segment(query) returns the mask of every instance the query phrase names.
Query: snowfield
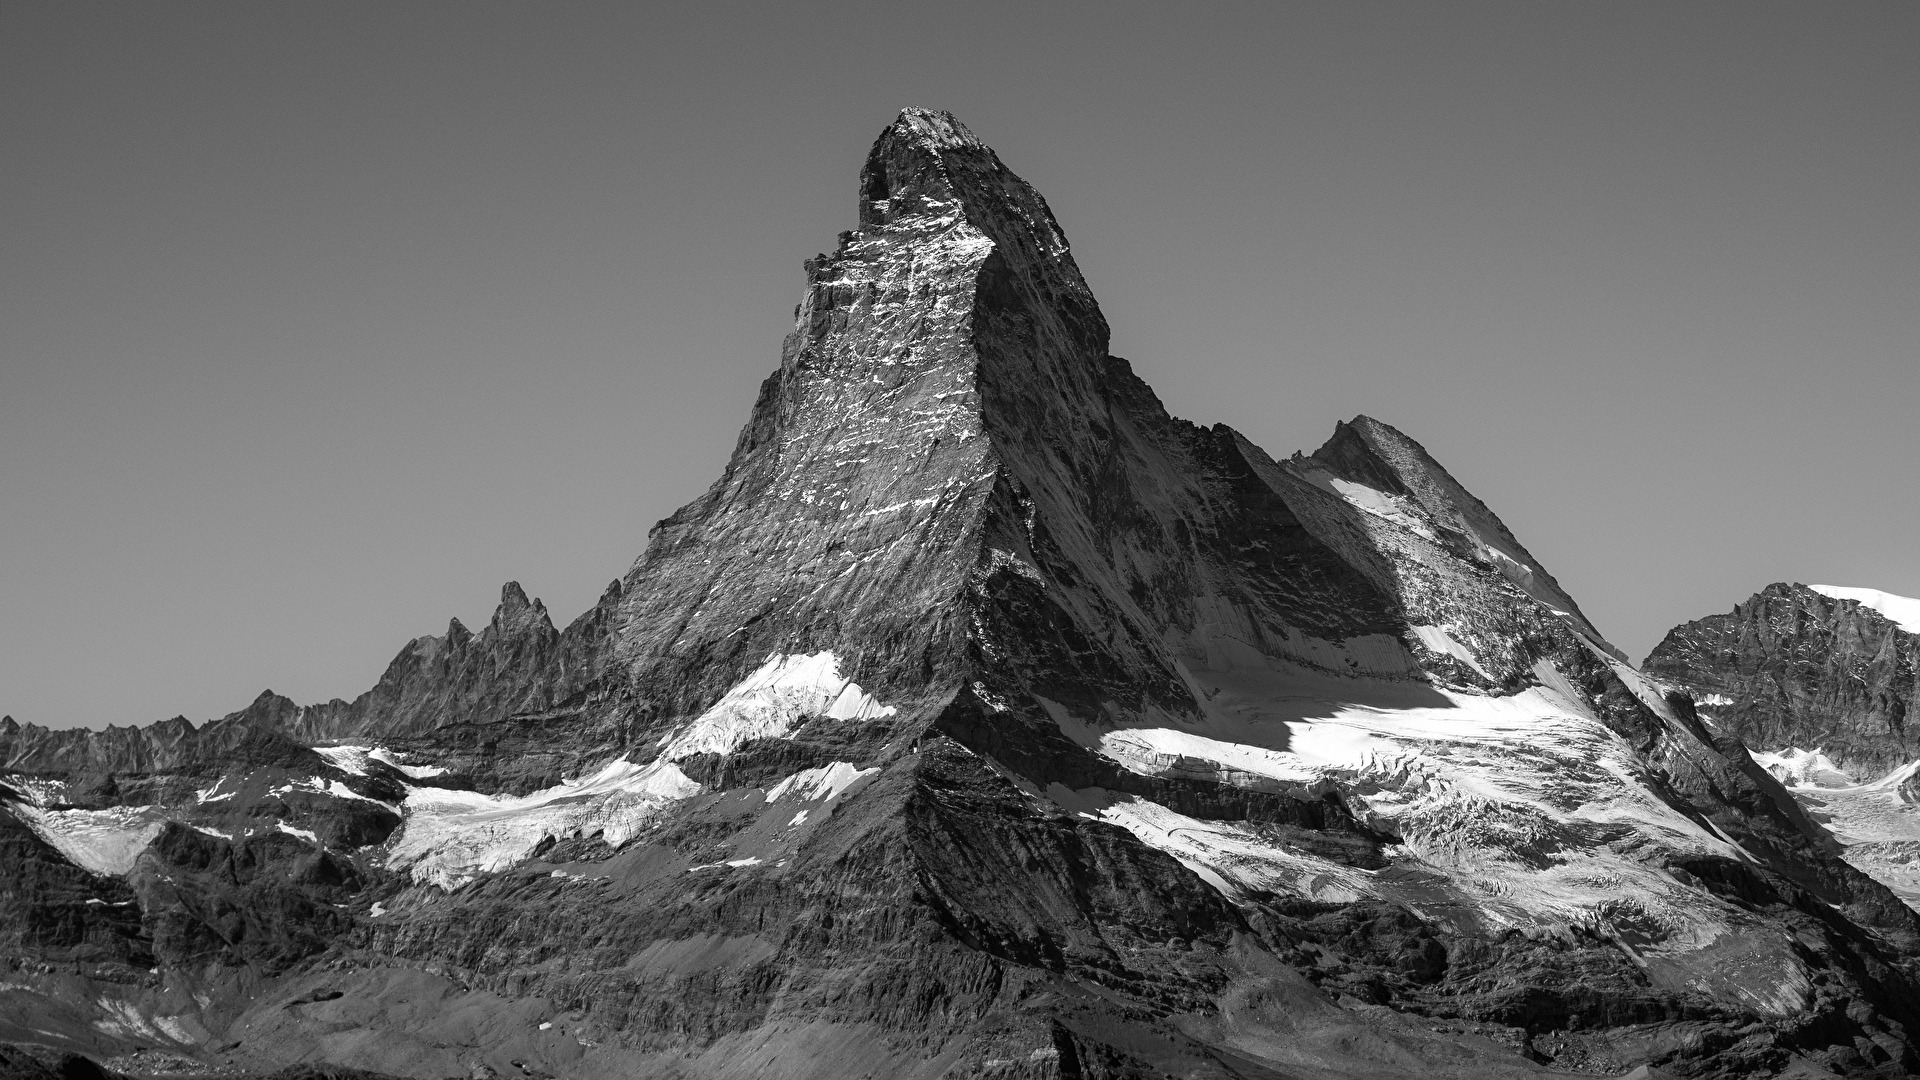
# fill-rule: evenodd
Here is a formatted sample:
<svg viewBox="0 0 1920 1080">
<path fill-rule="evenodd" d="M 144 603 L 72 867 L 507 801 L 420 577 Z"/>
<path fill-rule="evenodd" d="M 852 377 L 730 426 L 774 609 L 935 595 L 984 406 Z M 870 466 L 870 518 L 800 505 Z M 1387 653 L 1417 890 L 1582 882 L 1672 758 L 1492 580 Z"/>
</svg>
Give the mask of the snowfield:
<svg viewBox="0 0 1920 1080">
<path fill-rule="evenodd" d="M 1857 783 L 1830 765 L 1819 752 L 1790 749 L 1778 754 L 1754 754 L 1755 759 L 1780 776 L 1782 772 L 1769 762 L 1788 762 L 1788 775 L 1781 777 L 1792 793 L 1817 821 L 1821 822 L 1845 848 L 1845 858 L 1857 868 L 1887 886 L 1907 904 L 1920 911 L 1920 805 L 1916 805 L 1911 783 L 1920 771 L 1920 761 L 1908 763 L 1871 782 Z M 1824 763 L 1826 768 L 1792 768 L 1808 762 Z"/>
<path fill-rule="evenodd" d="M 610 762 L 596 773 L 518 798 L 428 787 L 409 787 L 402 829 L 386 856 L 390 866 L 408 868 L 414 880 L 451 889 L 483 873 L 500 871 L 525 860 L 546 837 L 586 837 L 600 832 L 607 843 L 616 847 L 636 835 L 671 803 L 701 794 L 705 789 L 673 763 L 698 753 L 728 753 L 747 740 L 783 736 L 805 718 L 824 717 L 849 722 L 879 719 L 896 713 L 840 673 L 840 659 L 825 651 L 809 655 L 775 654 L 680 731 L 663 739 L 660 759 L 643 766 L 623 759 Z M 767 803 L 791 796 L 803 801 L 832 800 L 876 771 L 838 762 L 791 775 L 766 793 Z M 376 758 L 397 765 L 376 748 L 332 747 L 327 755 L 343 768 Z"/>
<path fill-rule="evenodd" d="M 1790 748 L 1779 753 L 1751 752 L 1752 758 L 1783 784 L 1790 788 L 1803 787 L 1845 788 L 1856 785 L 1855 779 L 1836 766 L 1825 754 L 1816 749 L 1811 751 Z"/>
<path fill-rule="evenodd" d="M 699 794 L 703 789 L 670 762 L 658 761 L 643 767 L 623 759 L 612 761 L 592 775 L 519 797 L 481 795 L 476 792 L 413 787 L 406 798 L 403 829 L 388 852 L 388 865 L 409 869 L 413 880 L 451 889 L 483 873 L 501 871 L 527 858 L 544 838 L 604 834 L 607 843 L 616 846 L 633 836 L 670 803 Z"/>
<path fill-rule="evenodd" d="M 1920 634 L 1920 599 L 1906 597 L 1871 589 L 1816 585 L 1807 586 L 1814 591 L 1835 599 L 1857 601 L 1863 606 L 1874 610 L 1907 632 Z"/>
<path fill-rule="evenodd" d="M 98 874 L 118 876 L 131 872 L 138 854 L 163 830 L 166 818 L 158 806 L 118 807 L 102 810 L 50 810 L 34 805 L 12 804 L 12 811 L 41 838 L 76 865 Z"/>
<path fill-rule="evenodd" d="M 1580 700 L 1557 670 L 1536 671 L 1540 686 L 1499 697 L 1388 680 L 1341 678 L 1272 660 L 1217 670 L 1192 666 L 1186 672 L 1206 715 L 1187 724 L 1166 716 L 1077 718 L 1056 703 L 1044 702 L 1067 735 L 1137 773 L 1206 780 L 1307 796 L 1336 784 L 1363 823 L 1400 841 L 1385 851 L 1391 865 L 1375 871 L 1338 863 L 1287 845 L 1250 824 L 1195 820 L 1135 796 L 1100 789 L 1029 791 L 1073 813 L 1110 822 L 1176 858 L 1235 901 L 1268 894 L 1301 895 L 1327 903 L 1374 898 L 1400 903 L 1429 918 L 1497 930 L 1576 924 L 1597 929 L 1640 958 L 1694 952 L 1737 935 L 1750 920 L 1744 913 L 1662 869 L 1667 858 L 1687 853 L 1749 858 L 1735 843 L 1672 808 L 1656 794 L 1635 752 Z M 1770 1013 L 1797 1009 L 1801 972 L 1781 969 L 1775 987 L 1722 987 Z"/>
<path fill-rule="evenodd" d="M 368 762 L 378 762 L 385 764 L 414 779 L 424 779 L 443 774 L 447 770 L 438 766 L 414 766 L 401 763 L 390 750 L 380 746 L 338 745 L 334 746 L 314 747 L 315 751 L 337 768 L 352 775 L 367 775 Z"/>
<path fill-rule="evenodd" d="M 663 739 L 664 757 L 674 761 L 699 753 L 728 753 L 746 740 L 783 736 L 803 717 L 822 716 L 840 720 L 872 720 L 894 715 L 895 709 L 879 702 L 854 682 L 840 675 L 840 659 L 830 650 L 808 655 L 770 654 L 762 665 L 677 735 Z"/>
<path fill-rule="evenodd" d="M 790 796 L 802 801 L 830 801 L 837 798 L 860 781 L 879 772 L 877 767 L 860 769 L 847 762 L 835 762 L 828 766 L 803 770 L 780 781 L 767 791 L 764 801 L 771 803 Z"/>
</svg>

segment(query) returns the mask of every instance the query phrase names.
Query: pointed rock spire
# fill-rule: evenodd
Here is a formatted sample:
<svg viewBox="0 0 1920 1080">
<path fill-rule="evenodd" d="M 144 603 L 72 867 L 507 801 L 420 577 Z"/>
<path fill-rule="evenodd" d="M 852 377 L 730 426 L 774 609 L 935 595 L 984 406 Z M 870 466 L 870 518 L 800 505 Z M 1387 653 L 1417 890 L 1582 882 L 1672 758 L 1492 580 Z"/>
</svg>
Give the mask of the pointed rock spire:
<svg viewBox="0 0 1920 1080">
<path fill-rule="evenodd" d="M 860 177 L 859 223 L 862 229 L 881 227 L 913 216 L 946 211 L 959 196 L 942 156 L 949 152 L 970 151 L 993 155 L 961 122 L 947 112 L 907 108 L 880 135 L 871 150 Z"/>
<path fill-rule="evenodd" d="M 517 581 L 508 581 L 502 587 L 498 610 L 502 613 L 514 613 L 531 605 L 528 596 Z"/>
<path fill-rule="evenodd" d="M 503 584 L 500 601 L 492 618 L 490 628 L 496 636 L 501 634 L 518 635 L 530 630 L 551 631 L 552 625 L 543 602 L 536 598 L 530 599 L 517 580 Z"/>
<path fill-rule="evenodd" d="M 711 672 L 695 684 L 663 679 L 686 706 L 710 699 L 769 654 L 832 646 L 858 654 L 910 654 L 915 674 L 954 664 L 960 627 L 950 609 L 978 557 L 982 515 L 1003 471 L 998 436 L 1020 430 L 1077 431 L 1106 410 L 1094 385 L 1105 357 L 1107 330 L 1044 200 L 950 114 L 909 108 L 880 134 L 860 176 L 860 230 L 843 234 L 837 250 L 807 263 L 808 287 L 777 371 L 766 383 L 723 477 L 706 495 L 659 524 L 625 585 L 619 653 L 637 679 L 663 666 Z"/>
</svg>

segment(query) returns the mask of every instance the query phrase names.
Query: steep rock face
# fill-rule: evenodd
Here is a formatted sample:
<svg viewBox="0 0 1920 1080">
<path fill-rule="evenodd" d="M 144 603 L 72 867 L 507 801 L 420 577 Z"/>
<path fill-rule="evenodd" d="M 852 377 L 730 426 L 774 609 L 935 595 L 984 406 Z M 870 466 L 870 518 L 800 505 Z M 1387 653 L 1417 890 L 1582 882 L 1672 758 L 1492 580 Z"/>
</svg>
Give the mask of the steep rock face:
<svg viewBox="0 0 1920 1080">
<path fill-rule="evenodd" d="M 828 645 L 855 667 L 842 673 L 885 697 L 935 702 L 959 685 L 968 625 L 958 606 L 979 555 L 988 502 L 1001 482 L 1001 469 L 984 427 L 975 291 L 977 278 L 1005 261 L 963 185 L 986 182 L 1050 224 L 1043 203 L 962 128 L 937 116 L 914 114 L 881 137 L 862 174 L 861 231 L 843 235 L 837 252 L 808 262 L 809 285 L 777 372 L 768 379 L 723 477 L 705 496 L 659 524 L 627 580 L 617 653 L 632 683 L 670 714 L 704 708 L 771 654 L 810 654 Z M 1085 295 L 1076 275 L 1061 287 Z"/>
<path fill-rule="evenodd" d="M 77 925 L 42 943 L 23 922 L 8 1008 L 32 1008 L 68 1048 L 122 1050 L 150 1038 L 183 1053 L 380 1066 L 411 1075 L 1519 1077 L 1554 1069 L 1616 1074 L 1652 1061 L 1693 1075 L 1764 1076 L 1792 1067 L 1897 1076 L 1913 1066 L 1915 917 L 1885 890 L 1831 855 L 1832 842 L 1771 776 L 1619 657 L 1500 520 L 1401 432 L 1361 416 L 1314 454 L 1278 462 L 1234 432 L 1173 419 L 1120 358 L 1046 203 L 950 115 L 909 109 L 880 136 L 860 177 L 859 229 L 812 262 L 796 325 L 719 482 L 663 523 L 618 589 L 562 634 L 512 586 L 488 630 L 414 642 L 367 696 L 304 710 L 274 696 L 207 728 L 95 739 L 0 730 L 23 833 L 0 854 L 131 896 L 141 921 Z M 85 973 L 40 971 L 87 940 L 114 945 Z M 235 747 L 211 781 L 196 771 L 188 745 Z M 34 900 L 57 923 L 76 884 L 53 882 Z"/>
<path fill-rule="evenodd" d="M 1728 739 L 1739 739 L 1845 847 L 1846 860 L 1886 885 L 1910 905 L 1920 905 L 1920 783 L 1920 738 L 1907 725 L 1916 701 L 1914 673 L 1920 658 L 1920 602 L 1871 590 L 1775 583 L 1726 614 L 1689 622 L 1673 629 L 1647 659 L 1646 669 L 1690 691 L 1704 716 Z"/>
<path fill-rule="evenodd" d="M 37 835 L 25 821 L 12 814 L 0 814 L 0 902 L 10 914 L 3 927 L 8 936 L 0 942 L 0 951 L 15 956 L 37 956 L 64 962 L 119 961 L 131 966 L 151 965 L 153 957 L 147 943 L 141 940 L 139 915 L 131 889 L 124 882 L 96 877 L 77 866 Z M 22 798 L 20 793 L 0 786 L 0 799 L 18 804 Z"/>
<path fill-rule="evenodd" d="M 1909 717 L 1920 716 L 1920 687 L 1914 675 L 1920 664 L 1920 636 L 1858 600 L 1839 598 L 1801 584 L 1774 583 L 1724 615 L 1711 616 L 1675 627 L 1647 657 L 1644 670 L 1689 689 L 1706 717 L 1756 750 L 1822 749 L 1838 766 L 1868 780 L 1920 757 L 1920 727 L 1910 726 Z"/>
</svg>

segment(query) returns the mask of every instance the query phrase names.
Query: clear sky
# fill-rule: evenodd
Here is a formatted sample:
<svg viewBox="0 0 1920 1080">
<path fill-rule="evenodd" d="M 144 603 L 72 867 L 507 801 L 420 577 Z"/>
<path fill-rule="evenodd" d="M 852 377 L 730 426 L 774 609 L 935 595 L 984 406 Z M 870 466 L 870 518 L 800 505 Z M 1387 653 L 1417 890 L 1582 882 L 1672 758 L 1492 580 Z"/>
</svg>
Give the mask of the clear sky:
<svg viewBox="0 0 1920 1080">
<path fill-rule="evenodd" d="M 801 263 L 855 223 L 856 177 L 868 145 L 902 105 L 951 109 L 1051 200 L 1126 355 L 1178 416 L 1232 424 L 1278 457 L 1322 443 L 1336 421 L 1363 412 L 1402 427 L 1495 509 L 1616 643 L 1638 659 L 1676 622 L 1723 610 L 1775 579 L 1920 592 L 1920 3 L 1620 3 L 479 3 L 8 3 L 0 7 L 0 713 L 55 726 L 221 716 L 269 687 L 305 702 L 360 693 L 409 637 L 487 621 L 502 581 L 516 579 L 570 620 L 639 554 L 647 528 L 717 477 L 803 291 Z"/>
</svg>

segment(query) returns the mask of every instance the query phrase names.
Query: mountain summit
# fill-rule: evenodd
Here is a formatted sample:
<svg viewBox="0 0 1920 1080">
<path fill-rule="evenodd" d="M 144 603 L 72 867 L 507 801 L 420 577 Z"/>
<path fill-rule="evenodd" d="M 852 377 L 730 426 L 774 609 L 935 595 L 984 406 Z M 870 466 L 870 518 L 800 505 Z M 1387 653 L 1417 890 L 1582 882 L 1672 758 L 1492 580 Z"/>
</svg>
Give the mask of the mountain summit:
<svg viewBox="0 0 1920 1080">
<path fill-rule="evenodd" d="M 327 1061 L 403 1074 L 726 1077 L 1484 1077 L 1619 1073 L 1651 1064 L 1691 1075 L 1890 1075 L 1914 1067 L 1916 916 L 1885 888 L 1838 858 L 1833 840 L 1744 749 L 1703 726 L 1690 699 L 1636 672 L 1496 516 L 1404 433 L 1359 416 L 1315 452 L 1278 461 L 1231 429 L 1176 420 L 1108 344 L 1107 327 L 1044 200 L 950 114 L 907 109 L 879 137 L 859 178 L 859 227 L 812 261 L 794 327 L 718 482 L 654 529 L 645 552 L 593 610 L 562 632 L 514 585 L 488 629 L 413 641 L 367 696 L 304 709 L 274 697 L 208 726 L 74 734 L 0 725 L 7 933 L 16 956 L 0 1038 L 112 1056 L 152 1045 L 205 1062 Z"/>
</svg>

